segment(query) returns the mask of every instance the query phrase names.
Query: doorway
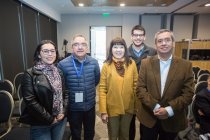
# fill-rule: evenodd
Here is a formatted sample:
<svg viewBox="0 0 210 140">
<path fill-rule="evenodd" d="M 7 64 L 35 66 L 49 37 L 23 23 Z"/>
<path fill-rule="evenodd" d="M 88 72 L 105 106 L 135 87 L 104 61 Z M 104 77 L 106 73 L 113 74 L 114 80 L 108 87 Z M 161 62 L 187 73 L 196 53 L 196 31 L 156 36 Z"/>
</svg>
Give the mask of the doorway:
<svg viewBox="0 0 210 140">
<path fill-rule="evenodd" d="M 99 65 L 100 69 L 101 69 L 104 62 L 108 54 L 110 43 L 113 38 L 118 37 L 122 37 L 122 27 L 120 26 L 91 26 L 90 29 L 90 44 L 91 52 L 90 52 L 92 57 L 98 60 Z"/>
</svg>

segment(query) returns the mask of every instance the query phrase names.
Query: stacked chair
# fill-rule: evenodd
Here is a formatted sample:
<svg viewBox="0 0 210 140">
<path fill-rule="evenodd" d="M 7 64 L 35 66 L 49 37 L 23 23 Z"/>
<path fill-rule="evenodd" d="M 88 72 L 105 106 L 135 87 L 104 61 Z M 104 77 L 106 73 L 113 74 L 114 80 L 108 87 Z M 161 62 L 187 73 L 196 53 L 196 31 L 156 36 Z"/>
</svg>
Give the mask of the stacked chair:
<svg viewBox="0 0 210 140">
<path fill-rule="evenodd" d="M 4 90 L 8 92 L 13 96 L 14 92 L 14 87 L 11 81 L 10 81 L 6 79 L 5 80 L 1 80 L 0 83 L 0 90 Z"/>
<path fill-rule="evenodd" d="M 207 81 L 208 77 L 210 74 L 206 73 L 199 75 L 199 78 L 198 76 L 197 82 L 203 81 Z"/>
<path fill-rule="evenodd" d="M 19 117 L 20 115 L 19 109 L 20 103 L 20 101 L 22 97 L 23 96 L 19 94 L 21 94 L 21 81 L 24 73 L 22 72 L 21 72 L 17 74 L 16 75 L 14 78 L 13 82 L 14 88 L 14 92 L 15 90 L 13 97 L 15 104 L 14 110 L 13 113 L 13 117 Z"/>
<path fill-rule="evenodd" d="M 197 77 L 198 79 L 197 75 L 200 70 L 200 67 L 194 66 L 196 67 L 192 67 L 192 69 L 194 76 L 194 80 L 196 84 L 197 81 Z"/>
<path fill-rule="evenodd" d="M 18 139 L 23 140 L 30 140 L 30 127 L 27 125 L 19 123 L 18 121 L 21 114 L 21 113 L 25 107 L 25 104 L 22 98 L 21 89 L 21 81 L 23 74 L 24 73 L 18 73 L 15 77 L 13 81 L 13 83 L 8 80 L 0 81 L 0 139 L 3 140 L 14 140 Z"/>
<path fill-rule="evenodd" d="M 1 139 L 11 131 L 12 127 L 11 118 L 14 106 L 14 103 L 12 95 L 7 91 L 4 90 L 0 90 L 0 139 Z"/>
</svg>

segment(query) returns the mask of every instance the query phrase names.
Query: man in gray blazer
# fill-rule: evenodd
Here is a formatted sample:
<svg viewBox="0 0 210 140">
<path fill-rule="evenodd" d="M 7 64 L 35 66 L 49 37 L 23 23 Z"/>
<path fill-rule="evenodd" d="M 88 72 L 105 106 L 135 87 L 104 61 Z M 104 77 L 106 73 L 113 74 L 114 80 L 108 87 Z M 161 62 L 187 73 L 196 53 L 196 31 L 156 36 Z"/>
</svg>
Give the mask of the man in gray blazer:
<svg viewBox="0 0 210 140">
<path fill-rule="evenodd" d="M 172 54 L 173 50 L 175 46 L 175 42 L 173 34 L 170 30 L 163 29 L 155 34 L 155 40 L 157 55 L 142 60 L 139 74 L 139 78 L 137 88 L 137 97 L 140 103 L 137 110 L 137 116 L 140 121 L 140 130 L 141 140 L 157 140 L 159 137 L 159 140 L 173 140 L 176 136 L 179 131 L 185 129 L 187 124 L 186 114 L 186 110 L 187 106 L 191 103 L 194 92 L 193 87 L 194 87 L 193 80 L 192 66 L 190 62 L 177 57 Z"/>
</svg>

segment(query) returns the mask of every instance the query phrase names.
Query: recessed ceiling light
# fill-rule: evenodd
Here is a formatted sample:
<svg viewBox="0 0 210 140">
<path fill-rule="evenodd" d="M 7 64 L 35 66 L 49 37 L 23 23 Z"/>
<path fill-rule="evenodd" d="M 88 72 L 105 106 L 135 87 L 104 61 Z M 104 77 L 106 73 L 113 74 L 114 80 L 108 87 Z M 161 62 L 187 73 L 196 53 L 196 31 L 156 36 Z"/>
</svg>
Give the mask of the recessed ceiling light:
<svg viewBox="0 0 210 140">
<path fill-rule="evenodd" d="M 78 3 L 79 7 L 83 7 L 84 5 L 84 3 L 79 3 L 79 5 Z"/>
<path fill-rule="evenodd" d="M 120 3 L 120 6 L 123 7 L 125 6 L 125 3 Z"/>
<path fill-rule="evenodd" d="M 210 3 L 208 3 L 203 6 L 209 7 L 210 5 Z"/>
<path fill-rule="evenodd" d="M 166 3 L 164 3 L 160 5 L 163 7 L 166 6 Z"/>
</svg>

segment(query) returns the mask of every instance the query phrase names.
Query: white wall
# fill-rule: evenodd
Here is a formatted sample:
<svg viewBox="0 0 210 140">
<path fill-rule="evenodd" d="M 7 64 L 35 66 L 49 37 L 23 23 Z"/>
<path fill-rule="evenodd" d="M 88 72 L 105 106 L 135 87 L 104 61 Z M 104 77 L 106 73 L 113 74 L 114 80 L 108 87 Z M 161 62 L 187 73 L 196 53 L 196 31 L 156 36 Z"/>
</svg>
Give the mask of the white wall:
<svg viewBox="0 0 210 140">
<path fill-rule="evenodd" d="M 151 47 L 155 47 L 154 38 L 155 33 L 160 30 L 161 26 L 161 15 L 142 15 L 142 26 L 145 28 L 146 32 L 146 37 L 145 44 L 146 44 Z"/>
<path fill-rule="evenodd" d="M 199 15 L 198 30 L 197 38 L 200 39 L 210 39 L 210 14 L 202 14 L 204 15 Z"/>
<path fill-rule="evenodd" d="M 115 15 L 111 15 L 108 17 L 103 17 L 102 15 L 80 14 L 74 14 L 72 15 L 62 15 L 61 17 L 61 21 L 58 25 L 57 31 L 58 39 L 58 45 L 60 52 L 64 52 L 61 50 L 64 38 L 65 39 L 69 40 L 68 47 L 69 49 L 70 43 L 70 42 L 72 38 L 74 35 L 79 33 L 85 35 L 89 41 L 89 30 L 90 26 L 122 26 L 122 37 L 125 39 L 128 46 L 131 44 L 131 30 L 133 26 L 139 24 L 139 14 L 131 14 Z M 193 20 L 194 16 L 192 15 L 175 15 L 174 18 L 173 29 L 176 41 L 180 41 L 183 39 L 191 39 L 192 35 L 193 27 Z M 145 27 L 146 31 L 146 39 L 145 43 L 151 46 L 152 47 L 154 47 L 154 34 L 160 29 L 161 21 L 161 16 L 159 15 L 141 15 L 142 17 L 142 25 Z M 210 19 L 210 14 L 206 14 L 202 15 L 203 14 L 199 15 L 198 28 L 198 38 L 201 39 L 210 39 L 210 25 L 209 27 Z M 166 28 L 170 29 L 170 22 L 171 16 L 172 15 L 168 14 L 166 24 Z M 67 51 L 70 52 L 70 50 Z"/>
<path fill-rule="evenodd" d="M 176 41 L 180 41 L 184 39 L 190 39 L 192 38 L 193 22 L 193 15 L 175 15 L 174 17 L 173 30 L 175 38 Z"/>
<path fill-rule="evenodd" d="M 122 27 L 122 36 L 126 41 L 128 47 L 132 42 L 131 39 L 131 31 L 134 26 L 138 24 L 139 24 L 139 15 L 137 14 L 132 14 L 134 15 L 130 14 L 125 14 L 124 16 L 123 14 Z"/>
<path fill-rule="evenodd" d="M 68 52 L 70 52 L 70 42 L 72 38 L 75 34 L 83 34 L 89 41 L 90 31 L 89 33 L 90 26 L 122 26 L 122 36 L 126 41 L 126 42 L 128 46 L 131 42 L 130 39 L 131 34 L 130 33 L 133 26 L 139 23 L 139 16 L 138 14 L 134 14 L 130 15 L 129 14 L 121 15 L 111 15 L 108 17 L 103 17 L 102 15 L 78 14 L 71 14 L 66 15 L 62 15 L 61 18 L 61 22 L 57 24 L 58 45 L 60 52 L 64 52 L 60 49 L 62 49 L 63 40 L 66 39 L 69 41 L 68 46 Z"/>
</svg>

